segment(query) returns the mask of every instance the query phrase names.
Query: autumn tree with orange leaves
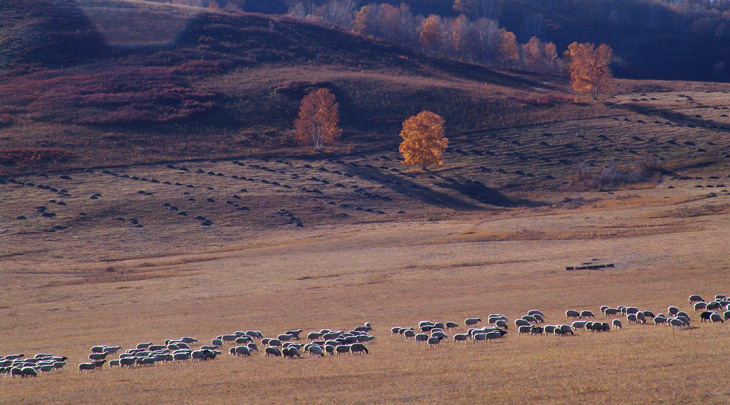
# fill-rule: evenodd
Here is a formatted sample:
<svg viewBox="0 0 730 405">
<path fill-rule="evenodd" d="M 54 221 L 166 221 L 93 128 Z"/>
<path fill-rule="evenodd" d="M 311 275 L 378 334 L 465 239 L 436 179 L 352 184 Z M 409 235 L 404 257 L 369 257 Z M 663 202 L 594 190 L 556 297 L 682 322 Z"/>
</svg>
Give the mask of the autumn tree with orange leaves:
<svg viewBox="0 0 730 405">
<path fill-rule="evenodd" d="M 403 124 L 403 128 L 400 135 L 403 139 L 399 149 L 405 159 L 402 163 L 417 166 L 421 166 L 424 170 L 430 165 L 436 164 L 440 166 L 443 162 L 442 155 L 446 148 L 448 143 L 448 139 L 444 137 L 444 120 L 441 116 L 429 111 L 422 111 L 421 113 L 406 120 Z"/>
<path fill-rule="evenodd" d="M 330 144 L 335 142 L 341 135 L 341 130 L 338 125 L 339 117 L 339 106 L 335 99 L 335 96 L 327 89 L 322 88 L 314 92 L 312 92 L 303 98 L 301 104 L 298 118 L 295 121 L 295 140 L 300 143 L 312 143 L 316 151 L 320 151 L 324 144 Z"/>
<path fill-rule="evenodd" d="M 613 78 L 610 65 L 612 57 L 612 48 L 606 44 L 602 44 L 596 48 L 594 44 L 588 43 L 574 43 L 569 45 L 568 49 L 564 54 L 564 58 L 568 64 L 568 69 L 570 76 L 571 84 L 574 90 L 581 93 L 589 92 L 595 101 L 598 97 L 599 92 L 610 90 Z"/>
</svg>

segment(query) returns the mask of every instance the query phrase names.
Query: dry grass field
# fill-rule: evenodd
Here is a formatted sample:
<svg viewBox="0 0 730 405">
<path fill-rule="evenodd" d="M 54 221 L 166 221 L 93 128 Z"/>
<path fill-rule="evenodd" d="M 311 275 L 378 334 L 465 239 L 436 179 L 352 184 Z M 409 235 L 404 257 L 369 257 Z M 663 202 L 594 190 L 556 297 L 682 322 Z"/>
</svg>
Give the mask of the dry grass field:
<svg viewBox="0 0 730 405">
<path fill-rule="evenodd" d="M 726 346 L 730 325 L 701 323 L 686 298 L 693 293 L 707 297 L 730 292 L 726 246 L 730 236 L 730 197 L 724 184 L 729 175 L 724 93 L 690 93 L 662 92 L 619 96 L 612 104 L 616 115 L 494 131 L 453 139 L 444 168 L 424 173 L 401 166 L 395 152 L 357 154 L 331 159 L 256 158 L 110 167 L 4 178 L 0 186 L 0 354 L 49 352 L 70 357 L 67 369 L 33 378 L 0 378 L 0 401 L 12 403 L 179 402 L 326 403 L 458 402 L 728 403 L 730 394 L 718 372 L 730 359 Z M 368 321 L 375 327 L 369 355 L 298 359 L 221 357 L 207 362 L 167 364 L 129 370 L 107 369 L 81 374 L 75 369 L 95 343 L 133 347 L 137 342 L 194 336 L 203 342 L 233 330 L 260 329 L 269 337 L 290 329 L 351 329 Z M 392 326 L 414 326 L 421 319 L 461 322 L 467 317 L 503 313 L 512 320 L 535 308 L 544 311 L 547 323 L 564 323 L 566 309 L 597 309 L 602 305 L 631 305 L 665 314 L 669 304 L 691 313 L 694 327 L 680 330 L 654 325 L 627 325 L 609 333 L 576 332 L 574 337 L 518 336 L 512 325 L 505 339 L 487 343 L 420 345 L 389 333 Z M 588 160 L 598 168 L 612 161 L 627 165 L 643 152 L 659 154 L 666 171 L 660 180 L 610 192 L 573 189 L 574 164 Z M 564 268 L 592 261 L 616 265 L 603 271 L 568 271 Z"/>
</svg>

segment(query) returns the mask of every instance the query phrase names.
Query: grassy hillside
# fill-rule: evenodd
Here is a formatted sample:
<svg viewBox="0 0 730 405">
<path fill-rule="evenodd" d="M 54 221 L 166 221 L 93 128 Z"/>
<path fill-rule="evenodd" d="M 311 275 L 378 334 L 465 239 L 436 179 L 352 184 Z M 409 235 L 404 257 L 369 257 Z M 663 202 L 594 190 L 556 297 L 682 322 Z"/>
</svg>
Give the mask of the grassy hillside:
<svg viewBox="0 0 730 405">
<path fill-rule="evenodd" d="M 0 15 L 3 31 L 22 37 L 37 31 L 59 39 L 74 30 L 56 21 L 74 21 L 84 27 L 90 52 L 69 53 L 63 60 L 36 58 L 43 40 L 30 35 L 28 51 L 1 50 L 4 70 L 0 84 L 0 150 L 58 149 L 72 154 L 66 161 L 37 159 L 30 165 L 1 166 L 7 172 L 168 160 L 225 157 L 264 153 L 309 154 L 310 148 L 292 145 L 291 133 L 301 97 L 313 87 L 331 88 L 340 103 L 344 135 L 341 144 L 328 150 L 339 154 L 395 147 L 401 121 L 425 108 L 445 116 L 450 134 L 606 113 L 602 105 L 573 103 L 562 80 L 552 77 L 529 76 L 429 58 L 382 43 L 284 17 L 214 12 L 193 8 L 133 1 L 88 0 L 82 3 L 62 1 L 47 9 L 43 18 L 33 19 L 32 0 L 18 1 L 17 8 L 5 3 Z M 75 47 L 76 35 L 59 47 Z M 150 17 L 165 24 L 151 24 Z"/>
</svg>

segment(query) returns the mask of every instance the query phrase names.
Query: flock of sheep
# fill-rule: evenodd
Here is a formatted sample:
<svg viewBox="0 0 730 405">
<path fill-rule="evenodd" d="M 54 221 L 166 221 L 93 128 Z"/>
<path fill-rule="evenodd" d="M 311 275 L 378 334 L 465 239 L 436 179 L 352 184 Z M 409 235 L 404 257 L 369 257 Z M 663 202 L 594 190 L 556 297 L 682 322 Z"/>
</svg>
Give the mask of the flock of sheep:
<svg viewBox="0 0 730 405">
<path fill-rule="evenodd" d="M 92 347 L 87 362 L 79 363 L 79 372 L 90 371 L 100 368 L 108 361 L 109 367 L 129 368 L 170 362 L 210 360 L 223 353 L 220 349 L 227 344 L 232 345 L 227 352 L 232 356 L 250 356 L 260 350 L 256 341 L 264 347 L 265 356 L 298 358 L 307 353 L 314 357 L 323 357 L 327 354 L 368 354 L 369 350 L 366 345 L 374 339 L 370 322 L 348 331 L 325 329 L 309 332 L 306 336 L 308 343 L 301 343 L 301 329 L 287 331 L 267 339 L 257 330 L 238 331 L 218 336 L 212 340 L 210 345 L 202 345 L 195 349 L 191 346 L 197 344 L 198 340 L 191 337 L 164 340 L 164 344 L 140 343 L 120 354 L 118 358 L 109 360 L 107 356 L 116 354 L 122 346 L 97 345 Z M 613 317 L 610 323 L 595 320 L 595 314 L 589 310 L 566 310 L 565 317 L 573 322 L 548 325 L 544 324 L 546 316 L 540 310 L 532 310 L 513 322 L 519 335 L 537 335 L 574 336 L 576 331 L 606 332 L 623 327 L 620 317 L 624 317 L 628 324 L 646 324 L 650 320 L 655 325 L 670 325 L 673 329 L 689 327 L 691 320 L 689 314 L 674 306 L 667 307 L 667 315 L 659 314 L 633 306 L 622 306 L 612 307 L 604 305 L 599 308 L 603 317 Z M 35 377 L 39 374 L 61 369 L 66 365 L 67 358 L 50 354 L 40 353 L 28 359 L 22 354 L 0 356 L 0 375 L 15 377 Z M 451 338 L 454 344 L 461 342 L 484 342 L 500 340 L 509 333 L 509 321 L 504 314 L 490 314 L 487 319 L 487 326 L 477 327 L 482 318 L 468 318 L 463 322 L 467 332 L 453 334 Z M 403 336 L 407 340 L 434 346 L 449 338 L 448 332 L 461 327 L 459 323 L 452 321 L 441 322 L 419 321 L 416 327 L 392 327 L 391 334 Z M 700 322 L 722 323 L 730 317 L 730 300 L 725 295 L 717 294 L 712 301 L 705 301 L 700 295 L 690 295 L 689 301 L 700 315 Z"/>
<path fill-rule="evenodd" d="M 44 373 L 62 369 L 66 364 L 67 357 L 63 356 L 57 356 L 45 353 L 38 353 L 33 357 L 27 358 L 22 354 L 13 354 L 4 356 L 0 356 L 0 375 L 8 375 L 12 377 L 36 377 L 39 373 Z"/>
<path fill-rule="evenodd" d="M 232 356 L 250 356 L 259 350 L 256 340 L 265 347 L 264 352 L 267 357 L 301 358 L 303 354 L 309 353 L 313 357 L 323 357 L 327 354 L 369 354 L 366 344 L 373 341 L 374 337 L 369 333 L 372 329 L 370 322 L 349 331 L 325 329 L 309 332 L 306 336 L 308 343 L 300 343 L 303 329 L 291 330 L 266 339 L 261 332 L 255 330 L 241 331 L 220 335 L 211 340 L 211 345 L 202 345 L 195 349 L 191 347 L 199 341 L 192 337 L 165 340 L 163 344 L 155 344 L 151 342 L 140 343 L 122 353 L 115 359 L 107 359 L 108 356 L 116 354 L 123 347 L 119 346 L 97 345 L 93 346 L 86 362 L 80 363 L 78 367 L 79 372 L 86 372 L 102 368 L 105 363 L 110 367 L 128 368 L 184 361 L 202 361 L 214 359 L 223 353 L 220 349 L 227 344 L 231 344 L 228 354 Z M 32 358 L 23 358 L 23 353 L 0 357 L 0 374 L 15 377 L 36 377 L 39 372 L 46 372 L 62 368 L 68 358 L 39 353 Z"/>
<path fill-rule="evenodd" d="M 571 308 L 565 312 L 566 319 L 573 320 L 571 323 L 544 325 L 545 315 L 539 310 L 531 310 L 513 322 L 519 335 L 536 335 L 573 336 L 577 330 L 586 330 L 592 332 L 608 332 L 614 329 L 620 329 L 624 326 L 618 317 L 625 317 L 627 324 L 646 324 L 650 318 L 654 325 L 670 325 L 673 329 L 689 327 L 691 320 L 689 314 L 674 306 L 669 306 L 667 310 L 668 315 L 658 314 L 632 306 L 622 306 L 612 307 L 605 305 L 599 308 L 604 317 L 615 317 L 609 322 L 595 321 L 595 314 L 589 310 L 578 311 Z M 452 336 L 453 343 L 466 342 L 470 340 L 474 343 L 480 342 L 495 341 L 504 337 L 508 333 L 509 325 L 507 317 L 502 314 L 490 314 L 487 319 L 488 326 L 476 327 L 482 322 L 482 318 L 468 318 L 463 322 L 467 329 L 466 333 L 457 333 Z M 458 323 L 453 321 L 435 322 L 426 320 L 418 322 L 417 327 L 392 327 L 391 334 L 403 336 L 407 340 L 413 339 L 416 343 L 425 343 L 432 347 L 449 338 L 446 332 L 459 327 Z M 694 305 L 694 311 L 703 311 L 700 315 L 701 322 L 721 323 L 730 318 L 730 300 L 724 294 L 717 294 L 713 301 L 706 302 L 700 295 L 690 295 L 689 302 Z"/>
<path fill-rule="evenodd" d="M 192 337 L 165 340 L 163 344 L 155 344 L 151 342 L 140 343 L 120 354 L 118 358 L 109 360 L 106 356 L 115 354 L 122 347 L 102 345 L 93 346 L 88 357 L 89 361 L 79 364 L 79 372 L 95 370 L 108 362 L 109 367 L 129 368 L 143 366 L 149 366 L 161 363 L 189 361 L 202 361 L 214 359 L 223 353 L 220 349 L 227 344 L 232 344 L 227 353 L 232 356 L 250 356 L 260 350 L 256 340 L 264 347 L 265 356 L 271 356 L 289 358 L 299 358 L 307 352 L 312 356 L 322 356 L 326 354 L 361 353 L 367 354 L 369 351 L 365 344 L 372 341 L 374 337 L 368 333 L 372 329 L 369 323 L 349 331 L 324 329 L 308 333 L 306 337 L 309 343 L 300 343 L 302 330 L 290 330 L 270 338 L 265 338 L 261 332 L 256 330 L 236 331 L 232 333 L 220 335 L 211 340 L 211 344 L 192 348 L 199 341 Z"/>
</svg>

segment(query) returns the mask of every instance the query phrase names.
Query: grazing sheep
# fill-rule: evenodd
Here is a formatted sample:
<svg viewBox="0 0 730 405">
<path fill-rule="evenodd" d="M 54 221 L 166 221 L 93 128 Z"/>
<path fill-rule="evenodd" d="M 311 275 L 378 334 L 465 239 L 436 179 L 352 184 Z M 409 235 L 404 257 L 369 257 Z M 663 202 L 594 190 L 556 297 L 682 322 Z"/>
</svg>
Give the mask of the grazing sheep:
<svg viewBox="0 0 730 405">
<path fill-rule="evenodd" d="M 530 325 L 522 325 L 524 326 L 519 326 L 518 330 L 518 334 L 520 335 L 524 334 L 528 334 L 531 332 L 532 326 Z"/>
<path fill-rule="evenodd" d="M 108 355 L 105 353 L 92 353 L 88 355 L 89 360 L 103 360 Z"/>
<path fill-rule="evenodd" d="M 715 299 L 716 300 L 724 300 L 728 297 L 726 295 L 722 294 L 716 294 Z"/>
<path fill-rule="evenodd" d="M 718 313 L 714 312 L 713 312 L 710 317 L 710 320 L 713 324 L 717 322 L 724 323 L 723 317 Z"/>
<path fill-rule="evenodd" d="M 605 315 L 605 311 L 610 308 L 610 306 L 604 305 L 599 308 L 601 313 Z"/>
<path fill-rule="evenodd" d="M 102 353 L 106 347 L 106 345 L 98 345 L 96 346 L 92 346 L 91 348 L 91 352 L 94 353 Z"/>
<path fill-rule="evenodd" d="M 481 322 L 481 319 L 479 318 L 468 318 L 465 320 L 465 324 L 468 328 L 468 326 L 474 326 L 480 322 Z"/>
<path fill-rule="evenodd" d="M 346 344 L 344 345 L 337 345 L 335 348 L 335 352 L 338 354 L 350 353 L 351 346 Z"/>
<path fill-rule="evenodd" d="M 490 315 L 488 318 L 488 324 L 491 325 L 495 325 L 497 322 L 502 321 L 507 322 L 507 318 L 501 315 L 498 316 L 494 315 Z"/>
<path fill-rule="evenodd" d="M 502 338 L 504 336 L 502 332 L 504 331 L 490 331 L 492 332 L 487 332 L 485 337 L 487 341 L 488 340 L 494 340 Z"/>
<path fill-rule="evenodd" d="M 714 301 L 706 304 L 706 309 L 709 310 L 717 310 L 722 308 L 722 304 Z"/>
<path fill-rule="evenodd" d="M 299 330 L 291 330 L 284 332 L 288 335 L 292 336 L 292 338 L 296 340 L 300 340 L 300 339 L 299 335 L 304 332 L 303 331 L 302 329 L 297 329 Z"/>
<path fill-rule="evenodd" d="M 537 319 L 534 316 L 530 315 L 525 315 L 521 318 L 524 320 L 530 323 L 538 323 Z"/>
<path fill-rule="evenodd" d="M 415 341 L 416 343 L 427 342 L 429 338 L 430 337 L 426 334 L 424 333 L 420 333 L 415 335 Z"/>
<path fill-rule="evenodd" d="M 617 316 L 623 313 L 620 310 L 616 308 L 606 308 L 603 312 L 605 316 Z"/>
<path fill-rule="evenodd" d="M 654 322 L 655 326 L 661 324 L 666 324 L 667 322 L 667 318 L 664 316 L 660 314 L 660 315 L 654 318 Z"/>
<path fill-rule="evenodd" d="M 109 360 L 109 368 L 115 367 L 116 366 L 120 366 L 120 359 Z"/>
<path fill-rule="evenodd" d="M 567 310 L 566 313 L 566 317 L 569 318 L 580 318 L 580 313 L 576 310 Z"/>
<path fill-rule="evenodd" d="M 701 313 L 700 316 L 701 323 L 706 321 L 710 321 L 710 318 L 713 313 L 714 312 L 709 311 L 705 311 Z"/>
<path fill-rule="evenodd" d="M 448 337 L 443 331 L 439 330 L 440 331 L 432 331 L 431 337 L 437 337 L 440 339 L 447 339 Z"/>
<path fill-rule="evenodd" d="M 506 320 L 500 319 L 501 320 L 497 320 L 494 324 L 498 327 L 507 330 L 508 328 L 508 324 Z"/>
<path fill-rule="evenodd" d="M 330 332 L 324 333 L 322 334 L 322 338 L 326 340 L 330 340 L 335 339 L 341 336 L 343 332 L 339 331 L 334 331 L 336 332 Z"/>
<path fill-rule="evenodd" d="M 289 358 L 293 359 L 294 357 L 301 358 L 301 355 L 299 351 L 296 347 L 287 347 L 282 350 L 282 354 L 284 358 Z"/>
<path fill-rule="evenodd" d="M 667 310 L 670 317 L 672 316 L 676 316 L 678 314 L 679 310 L 676 306 L 669 306 Z"/>
<path fill-rule="evenodd" d="M 308 348 L 310 355 L 311 356 L 317 356 L 324 357 L 324 353 L 322 347 L 315 345 L 313 345 Z"/>
<path fill-rule="evenodd" d="M 562 332 L 563 334 L 567 334 L 574 335 L 573 330 L 571 326 L 566 324 L 562 324 L 564 325 L 560 325 L 559 328 Z"/>
<path fill-rule="evenodd" d="M 677 318 L 673 318 L 669 320 L 669 322 L 673 329 L 683 327 L 688 325 L 681 319 Z"/>
<path fill-rule="evenodd" d="M 222 339 L 218 338 L 214 338 L 216 339 L 212 339 L 211 344 L 212 345 L 217 347 L 221 347 L 223 344 L 223 343 Z"/>
<path fill-rule="evenodd" d="M 366 346 L 360 343 L 355 343 L 350 346 L 350 350 L 352 354 L 358 353 L 363 354 L 361 353 L 369 354 L 369 352 Z"/>
<path fill-rule="evenodd" d="M 284 342 L 284 341 L 288 341 L 294 338 L 293 336 L 285 333 L 286 334 L 279 334 L 277 337 L 278 340 Z"/>
<path fill-rule="evenodd" d="M 454 344 L 461 341 L 466 342 L 469 337 L 469 335 L 467 334 L 456 334 L 453 336 Z"/>
<path fill-rule="evenodd" d="M 88 362 L 90 363 L 80 363 L 79 366 L 79 372 L 86 371 L 95 370 L 93 369 L 97 368 L 97 363 L 93 362 Z"/>
<path fill-rule="evenodd" d="M 44 373 L 53 371 L 55 369 L 53 364 L 43 364 L 39 366 L 39 370 Z"/>
<path fill-rule="evenodd" d="M 534 317 L 538 324 L 539 323 L 543 323 L 544 321 L 544 317 L 542 315 L 538 314 L 535 314 L 530 316 Z"/>
<path fill-rule="evenodd" d="M 428 345 L 431 347 L 438 345 L 440 343 L 441 339 L 437 337 L 429 337 L 427 341 Z"/>
<path fill-rule="evenodd" d="M 645 315 L 641 312 L 638 312 L 635 314 L 636 316 L 637 323 L 645 324 L 646 323 L 646 319 Z"/>
<path fill-rule="evenodd" d="M 546 335 L 549 334 L 553 334 L 556 327 L 555 325 L 548 325 L 544 326 L 544 331 Z"/>
<path fill-rule="evenodd" d="M 136 357 L 124 357 L 126 358 L 121 358 L 119 359 L 120 363 L 120 367 L 130 367 L 135 365 L 136 363 Z M 189 355 L 188 353 L 188 357 L 189 359 Z"/>
<path fill-rule="evenodd" d="M 618 319 L 614 319 L 612 322 L 612 327 L 618 329 L 622 329 L 622 325 L 620 320 Z"/>
<path fill-rule="evenodd" d="M 245 356 L 249 356 L 252 354 L 251 353 L 250 349 L 246 346 L 238 346 L 232 349 L 234 349 L 234 354 L 237 356 L 241 356 L 241 355 Z"/>
<path fill-rule="evenodd" d="M 639 311 L 640 310 L 636 307 L 627 307 L 626 310 L 626 314 L 637 314 Z"/>
<path fill-rule="evenodd" d="M 473 334 L 472 333 L 472 338 L 474 343 L 476 343 L 478 341 L 486 341 L 486 333 L 484 332 L 478 332 Z"/>
<path fill-rule="evenodd" d="M 173 356 L 173 361 L 184 361 L 189 360 L 191 356 L 191 352 L 181 352 L 177 353 L 174 353 Z"/>
<path fill-rule="evenodd" d="M 697 311 L 705 309 L 707 305 L 705 302 L 696 302 L 694 305 L 694 310 Z"/>
<path fill-rule="evenodd" d="M 23 367 L 21 370 L 21 377 L 25 378 L 26 377 L 37 377 L 37 372 L 35 368 L 31 367 Z"/>
<path fill-rule="evenodd" d="M 530 331 L 531 336 L 532 335 L 543 334 L 544 329 L 543 327 L 533 326 Z"/>
<path fill-rule="evenodd" d="M 530 322 L 523 319 L 516 319 L 515 322 L 516 327 L 529 326 L 530 324 Z"/>
<path fill-rule="evenodd" d="M 318 332 L 310 332 L 309 334 L 308 332 L 307 339 L 310 341 L 316 340 L 321 338 L 322 336 L 323 335 Z M 393 328 L 392 331 L 395 334 L 397 334 L 399 328 Z"/>
<path fill-rule="evenodd" d="M 586 326 L 587 321 L 575 321 L 570 325 L 575 329 L 584 329 Z"/>
<path fill-rule="evenodd" d="M 239 338 L 235 339 L 235 343 L 239 344 L 243 344 L 247 343 L 252 342 L 252 338 L 244 335 L 245 336 L 237 337 Z"/>
<path fill-rule="evenodd" d="M 408 331 L 407 329 L 404 333 L 405 338 L 407 339 L 411 337 L 415 337 L 416 335 L 415 331 L 414 331 L 410 329 Z"/>
<path fill-rule="evenodd" d="M 198 342 L 198 340 L 192 337 L 185 337 L 181 338 L 181 341 L 187 344 L 190 344 Z"/>
<path fill-rule="evenodd" d="M 581 310 L 580 317 L 583 318 L 595 318 L 595 316 L 592 311 L 588 310 L 583 310 L 582 312 Z"/>
<path fill-rule="evenodd" d="M 723 316 L 725 320 L 730 319 L 730 309 L 729 311 L 725 311 L 723 314 Z"/>
<path fill-rule="evenodd" d="M 534 316 L 535 315 L 539 315 L 544 318 L 545 316 L 541 311 L 537 310 L 531 310 L 526 314 Z"/>
<path fill-rule="evenodd" d="M 683 311 L 681 311 L 676 314 L 676 317 L 684 317 L 688 320 L 690 319 L 689 315 L 685 312 Z"/>
<path fill-rule="evenodd" d="M 141 343 L 137 344 L 136 348 L 139 349 L 147 349 L 154 343 L 150 342 L 145 342 L 147 343 Z"/>
<path fill-rule="evenodd" d="M 282 354 L 280 350 L 277 347 L 273 346 L 267 346 L 265 350 L 265 356 L 274 356 L 278 357 L 282 356 Z"/>
<path fill-rule="evenodd" d="M 637 323 L 637 319 L 636 314 L 629 314 L 628 313 L 627 318 L 628 323 Z"/>
<path fill-rule="evenodd" d="M 706 301 L 699 295 L 690 295 L 689 297 L 689 301 L 690 303 L 697 302 Z"/>
<path fill-rule="evenodd" d="M 281 340 L 277 339 L 271 339 L 268 341 L 268 345 L 271 346 L 276 346 L 281 347 L 282 345 L 282 344 Z"/>
<path fill-rule="evenodd" d="M 445 324 L 446 329 L 451 329 L 458 328 L 459 326 L 459 324 L 455 322 L 451 321 L 446 321 Z"/>
</svg>

